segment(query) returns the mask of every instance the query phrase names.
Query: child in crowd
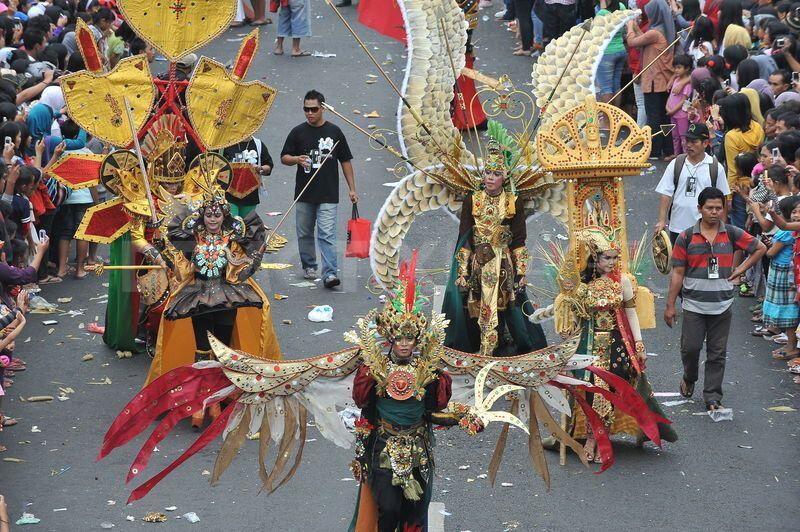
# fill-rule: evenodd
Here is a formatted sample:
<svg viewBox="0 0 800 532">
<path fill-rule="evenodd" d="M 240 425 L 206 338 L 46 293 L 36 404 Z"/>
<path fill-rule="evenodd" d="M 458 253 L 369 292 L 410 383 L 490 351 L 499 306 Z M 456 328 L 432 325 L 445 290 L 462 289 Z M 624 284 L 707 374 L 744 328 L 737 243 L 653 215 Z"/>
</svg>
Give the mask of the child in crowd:
<svg viewBox="0 0 800 532">
<path fill-rule="evenodd" d="M 796 329 L 800 321 L 800 308 L 796 299 L 797 292 L 793 262 L 793 257 L 796 238 L 791 230 L 781 229 L 776 232 L 772 239 L 772 244 L 766 253 L 771 260 L 767 282 L 767 290 L 763 307 L 764 326 L 779 328 L 787 335 L 787 342 L 785 347 L 776 349 L 772 354 L 773 358 L 781 360 L 789 360 L 797 357 L 800 352 L 797 347 L 797 340 Z M 800 196 L 789 196 L 779 202 L 779 211 L 782 217 L 793 222 L 800 222 Z"/>
<path fill-rule="evenodd" d="M 684 55 L 676 55 L 673 60 L 673 68 L 675 73 L 669 87 L 669 95 L 666 106 L 667 115 L 671 117 L 671 123 L 675 126 L 672 132 L 673 146 L 673 154 L 664 159 L 671 160 L 685 152 L 685 135 L 688 130 L 689 120 L 688 115 L 689 101 L 692 94 L 691 73 L 693 62 L 690 56 Z"/>
</svg>

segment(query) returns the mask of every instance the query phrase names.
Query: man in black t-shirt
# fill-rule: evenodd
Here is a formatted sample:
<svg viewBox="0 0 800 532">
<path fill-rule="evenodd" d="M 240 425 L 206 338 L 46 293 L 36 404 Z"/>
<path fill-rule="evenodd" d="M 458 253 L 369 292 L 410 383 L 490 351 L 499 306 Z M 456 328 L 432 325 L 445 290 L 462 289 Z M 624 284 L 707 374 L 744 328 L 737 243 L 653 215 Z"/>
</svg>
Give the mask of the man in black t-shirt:
<svg viewBox="0 0 800 532">
<path fill-rule="evenodd" d="M 253 137 L 224 149 L 223 156 L 232 163 L 249 163 L 260 176 L 266 176 L 272 174 L 273 162 L 265 144 L 260 140 Z M 231 208 L 231 215 L 243 217 L 255 210 L 259 202 L 259 188 L 242 198 L 238 198 L 226 192 L 226 198 Z"/>
<path fill-rule="evenodd" d="M 297 165 L 294 197 L 299 200 L 296 206 L 296 226 L 300 256 L 305 279 L 315 279 L 317 267 L 314 233 L 315 225 L 322 259 L 322 278 L 325 288 L 333 288 L 341 283 L 337 276 L 336 222 L 339 197 L 339 175 L 337 160 L 340 164 L 348 187 L 351 202 L 356 203 L 358 199 L 355 186 L 351 151 L 340 128 L 324 119 L 322 104 L 325 100 L 323 95 L 312 89 L 305 95 L 303 105 L 306 122 L 295 127 L 288 135 L 281 153 L 281 162 L 288 166 Z M 311 178 L 318 169 L 317 175 L 309 185 Z"/>
</svg>

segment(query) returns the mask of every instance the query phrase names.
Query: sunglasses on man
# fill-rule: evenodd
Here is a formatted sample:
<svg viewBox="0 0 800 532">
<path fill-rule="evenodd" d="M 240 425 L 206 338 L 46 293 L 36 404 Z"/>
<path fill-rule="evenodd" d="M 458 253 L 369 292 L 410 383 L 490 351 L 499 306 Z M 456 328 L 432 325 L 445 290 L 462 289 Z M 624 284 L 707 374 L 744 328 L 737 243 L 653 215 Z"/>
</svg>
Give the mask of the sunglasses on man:
<svg viewBox="0 0 800 532">
<path fill-rule="evenodd" d="M 303 111 L 306 113 L 315 113 L 319 111 L 320 107 L 316 106 L 312 107 L 309 107 L 303 106 Z"/>
</svg>

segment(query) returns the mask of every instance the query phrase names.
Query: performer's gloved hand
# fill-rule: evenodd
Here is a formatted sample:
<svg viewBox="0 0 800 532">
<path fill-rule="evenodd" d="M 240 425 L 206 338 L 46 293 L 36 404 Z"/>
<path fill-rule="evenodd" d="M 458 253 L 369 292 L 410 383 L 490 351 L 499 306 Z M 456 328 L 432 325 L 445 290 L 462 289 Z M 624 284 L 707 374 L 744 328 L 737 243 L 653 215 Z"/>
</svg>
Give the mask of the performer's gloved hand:
<svg viewBox="0 0 800 532">
<path fill-rule="evenodd" d="M 526 280 L 524 276 L 519 276 L 519 275 L 515 277 L 514 286 L 515 293 L 518 299 L 525 295 L 526 287 Z"/>
</svg>

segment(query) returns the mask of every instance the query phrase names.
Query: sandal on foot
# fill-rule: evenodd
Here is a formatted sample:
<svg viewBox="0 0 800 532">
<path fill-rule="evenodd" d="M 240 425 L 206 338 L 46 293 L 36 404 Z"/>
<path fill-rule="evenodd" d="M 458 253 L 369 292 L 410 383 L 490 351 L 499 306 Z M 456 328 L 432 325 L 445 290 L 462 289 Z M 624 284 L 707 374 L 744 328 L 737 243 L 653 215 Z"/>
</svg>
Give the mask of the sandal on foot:
<svg viewBox="0 0 800 532">
<path fill-rule="evenodd" d="M 693 394 L 695 386 L 695 383 L 689 383 L 682 379 L 679 388 L 679 393 L 685 398 L 691 398 Z"/>
<path fill-rule="evenodd" d="M 716 400 L 706 401 L 706 407 L 707 411 L 714 411 L 723 408 L 722 404 L 720 403 L 721 402 Z"/>
<path fill-rule="evenodd" d="M 596 441 L 594 437 L 587 437 L 586 442 L 584 446 L 584 456 L 588 462 L 593 462 L 595 458 L 596 445 Z"/>
<path fill-rule="evenodd" d="M 311 56 L 311 52 L 310 52 L 306 50 L 303 50 L 298 53 L 291 52 L 291 57 L 293 58 L 302 57 L 306 57 Z"/>
</svg>

